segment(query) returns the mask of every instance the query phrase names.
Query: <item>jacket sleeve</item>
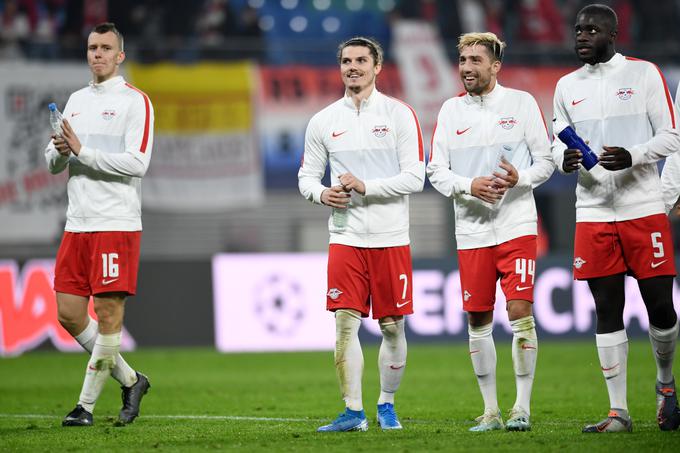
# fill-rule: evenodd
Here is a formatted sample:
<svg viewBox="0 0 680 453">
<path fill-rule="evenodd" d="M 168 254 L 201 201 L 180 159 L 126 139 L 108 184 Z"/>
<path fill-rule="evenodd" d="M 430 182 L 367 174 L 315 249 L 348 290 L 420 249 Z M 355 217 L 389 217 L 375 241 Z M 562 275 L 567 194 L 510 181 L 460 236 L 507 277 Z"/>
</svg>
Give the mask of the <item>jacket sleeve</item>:
<svg viewBox="0 0 680 453">
<path fill-rule="evenodd" d="M 665 205 L 666 211 L 668 213 L 672 210 L 678 200 L 680 193 L 680 148 L 678 152 L 674 153 L 667 158 L 661 175 L 662 194 Z M 675 98 L 676 112 L 680 112 L 680 84 Z"/>
<path fill-rule="evenodd" d="M 632 166 L 653 163 L 670 155 L 680 149 L 680 136 L 677 129 L 677 113 L 663 76 L 659 69 L 654 65 L 650 63 L 647 68 L 645 80 L 645 92 L 647 103 L 646 107 L 648 116 L 654 135 L 650 140 L 645 143 L 634 146 L 629 149 L 632 157 Z"/>
<path fill-rule="evenodd" d="M 551 157 L 551 146 L 546 125 L 542 113 L 535 100 L 531 95 L 527 94 L 526 98 L 527 126 L 525 130 L 525 137 L 533 162 L 531 166 L 527 169 L 520 171 L 517 186 L 535 188 L 547 180 L 553 173 L 555 165 Z"/>
<path fill-rule="evenodd" d="M 457 194 L 471 194 L 471 186 L 473 178 L 462 176 L 453 172 L 450 167 L 448 149 L 449 124 L 447 118 L 449 114 L 446 102 L 440 110 L 433 134 L 430 155 L 430 159 L 427 169 L 428 179 L 435 189 L 447 197 L 451 197 Z"/>
<path fill-rule="evenodd" d="M 422 134 L 416 114 L 411 107 L 401 103 L 395 110 L 395 125 L 397 153 L 399 162 L 400 174 L 390 177 L 373 179 L 364 181 L 366 197 L 386 198 L 406 195 L 422 191 L 424 186 L 425 172 L 423 141 Z"/>
<path fill-rule="evenodd" d="M 552 123 L 553 131 L 553 137 L 551 149 L 553 162 L 558 171 L 563 174 L 568 174 L 563 170 L 564 152 L 568 148 L 556 135 L 566 126 L 571 125 L 571 121 L 565 109 L 561 91 L 560 83 L 558 81 L 555 91 L 553 101 L 553 119 Z"/>
<path fill-rule="evenodd" d="M 63 156 L 57 151 L 52 140 L 50 140 L 45 149 L 44 153 L 48 168 L 51 174 L 59 174 L 67 168 L 71 156 Z M 71 102 L 71 98 L 69 97 L 63 113 L 66 118 L 70 111 Z"/>
<path fill-rule="evenodd" d="M 131 103 L 126 117 L 125 152 L 121 153 L 110 153 L 99 149 L 83 146 L 77 158 L 83 164 L 103 173 L 112 175 L 138 177 L 143 177 L 148 169 L 152 151 L 153 140 L 154 112 L 151 103 L 146 95 L 140 92 Z"/>
<path fill-rule="evenodd" d="M 322 184 L 321 181 L 325 174 L 328 160 L 328 152 L 322 140 L 317 117 L 313 117 L 306 128 L 304 150 L 301 165 L 298 174 L 298 184 L 300 192 L 307 200 L 317 204 L 321 204 L 321 194 L 327 187 Z"/>
</svg>

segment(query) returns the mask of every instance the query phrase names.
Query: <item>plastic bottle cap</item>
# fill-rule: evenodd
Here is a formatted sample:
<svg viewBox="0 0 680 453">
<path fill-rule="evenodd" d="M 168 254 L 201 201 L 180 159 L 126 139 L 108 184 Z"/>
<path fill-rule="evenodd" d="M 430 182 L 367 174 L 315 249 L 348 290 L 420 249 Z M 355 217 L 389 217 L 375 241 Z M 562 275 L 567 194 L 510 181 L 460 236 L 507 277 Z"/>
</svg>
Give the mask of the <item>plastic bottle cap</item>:
<svg viewBox="0 0 680 453">
<path fill-rule="evenodd" d="M 49 110 L 53 112 L 57 110 L 57 106 L 56 103 L 49 103 L 48 106 Z"/>
</svg>

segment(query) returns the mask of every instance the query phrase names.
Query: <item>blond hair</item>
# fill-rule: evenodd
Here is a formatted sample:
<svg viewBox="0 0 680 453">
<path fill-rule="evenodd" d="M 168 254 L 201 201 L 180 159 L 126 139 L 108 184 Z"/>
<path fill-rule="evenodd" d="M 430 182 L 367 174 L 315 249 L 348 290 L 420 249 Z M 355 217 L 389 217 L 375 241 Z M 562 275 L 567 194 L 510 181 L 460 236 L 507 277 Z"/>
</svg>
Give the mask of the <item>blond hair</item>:
<svg viewBox="0 0 680 453">
<path fill-rule="evenodd" d="M 493 60 L 502 61 L 503 56 L 506 43 L 500 40 L 494 33 L 488 32 L 473 32 L 461 35 L 459 38 L 457 47 L 459 52 L 461 52 L 463 48 L 476 45 L 480 45 L 486 48 Z"/>
</svg>

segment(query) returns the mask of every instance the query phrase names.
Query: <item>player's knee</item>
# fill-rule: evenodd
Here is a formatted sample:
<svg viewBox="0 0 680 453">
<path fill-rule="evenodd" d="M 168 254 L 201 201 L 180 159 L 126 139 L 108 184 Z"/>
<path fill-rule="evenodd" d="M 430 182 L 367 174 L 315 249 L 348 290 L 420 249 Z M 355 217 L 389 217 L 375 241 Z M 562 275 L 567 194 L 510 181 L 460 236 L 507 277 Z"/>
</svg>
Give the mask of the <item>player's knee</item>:
<svg viewBox="0 0 680 453">
<path fill-rule="evenodd" d="M 57 312 L 57 317 L 60 325 L 72 335 L 78 335 L 82 329 L 79 328 L 86 323 L 84 318 L 80 314 L 59 306 Z"/>
<path fill-rule="evenodd" d="M 380 329 L 384 338 L 391 339 L 398 338 L 404 334 L 404 321 L 403 319 L 395 321 L 386 321 L 382 319 L 379 322 Z"/>
</svg>

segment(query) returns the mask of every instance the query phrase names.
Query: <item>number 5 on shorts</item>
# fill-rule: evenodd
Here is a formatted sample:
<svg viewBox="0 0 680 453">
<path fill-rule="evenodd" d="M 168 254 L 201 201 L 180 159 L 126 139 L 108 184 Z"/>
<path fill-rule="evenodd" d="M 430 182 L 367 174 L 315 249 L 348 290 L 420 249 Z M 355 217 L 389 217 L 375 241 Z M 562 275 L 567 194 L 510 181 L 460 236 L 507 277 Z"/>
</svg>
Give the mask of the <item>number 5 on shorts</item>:
<svg viewBox="0 0 680 453">
<path fill-rule="evenodd" d="M 651 235 L 652 246 L 654 250 L 653 257 L 656 258 L 660 258 L 664 257 L 664 249 L 663 244 L 660 240 L 662 236 L 660 232 L 652 232 Z"/>
</svg>

